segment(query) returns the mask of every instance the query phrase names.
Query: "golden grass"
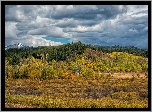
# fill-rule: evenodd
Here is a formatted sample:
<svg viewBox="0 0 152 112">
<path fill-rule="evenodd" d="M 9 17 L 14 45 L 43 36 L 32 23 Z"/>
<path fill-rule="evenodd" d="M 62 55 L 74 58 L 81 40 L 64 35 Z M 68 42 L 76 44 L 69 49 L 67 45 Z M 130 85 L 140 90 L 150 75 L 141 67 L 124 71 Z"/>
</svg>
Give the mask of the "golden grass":
<svg viewBox="0 0 152 112">
<path fill-rule="evenodd" d="M 144 78 L 137 78 L 135 77 L 134 79 L 130 78 L 115 78 L 110 75 L 111 76 L 101 78 L 99 79 L 79 79 L 79 78 L 74 80 L 70 79 L 60 79 L 46 80 L 18 79 L 6 79 L 5 82 L 6 83 L 5 90 L 5 104 L 6 108 L 12 108 L 10 107 L 19 108 L 148 108 L 148 78 L 142 77 Z"/>
</svg>

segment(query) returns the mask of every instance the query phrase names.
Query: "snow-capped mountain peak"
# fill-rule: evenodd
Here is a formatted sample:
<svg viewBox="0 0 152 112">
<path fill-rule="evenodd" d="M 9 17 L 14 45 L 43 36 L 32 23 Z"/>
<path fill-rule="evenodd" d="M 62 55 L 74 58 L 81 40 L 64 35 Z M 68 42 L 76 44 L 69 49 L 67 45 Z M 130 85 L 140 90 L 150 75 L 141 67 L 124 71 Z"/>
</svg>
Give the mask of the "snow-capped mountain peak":
<svg viewBox="0 0 152 112">
<path fill-rule="evenodd" d="M 18 43 L 17 45 L 19 48 L 25 46 L 21 43 Z"/>
<path fill-rule="evenodd" d="M 5 50 L 6 50 L 10 48 L 26 48 L 30 46 L 26 46 L 21 43 L 18 43 L 16 44 L 5 46 Z"/>
</svg>

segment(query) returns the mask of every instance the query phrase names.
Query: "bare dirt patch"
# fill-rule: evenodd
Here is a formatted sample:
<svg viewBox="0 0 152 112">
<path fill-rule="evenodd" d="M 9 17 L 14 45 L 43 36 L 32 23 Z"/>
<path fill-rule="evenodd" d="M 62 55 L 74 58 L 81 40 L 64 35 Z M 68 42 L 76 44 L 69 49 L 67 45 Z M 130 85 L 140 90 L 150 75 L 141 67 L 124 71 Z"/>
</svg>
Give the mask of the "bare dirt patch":
<svg viewBox="0 0 152 112">
<path fill-rule="evenodd" d="M 147 76 L 145 74 L 147 73 L 136 73 L 133 72 L 129 73 L 114 73 L 110 75 L 113 76 L 115 78 L 124 78 L 122 79 L 127 78 L 134 78 L 132 77 L 139 78 L 145 78 Z"/>
<path fill-rule="evenodd" d="M 43 93 L 41 92 L 34 88 L 35 89 L 31 88 L 33 89 L 29 88 L 25 87 L 27 88 L 23 87 L 25 88 L 21 87 L 23 88 L 20 87 L 16 88 L 15 87 L 15 92 L 12 94 L 16 94 L 21 95 L 19 94 L 28 95 L 34 95 L 39 96 Z"/>
</svg>

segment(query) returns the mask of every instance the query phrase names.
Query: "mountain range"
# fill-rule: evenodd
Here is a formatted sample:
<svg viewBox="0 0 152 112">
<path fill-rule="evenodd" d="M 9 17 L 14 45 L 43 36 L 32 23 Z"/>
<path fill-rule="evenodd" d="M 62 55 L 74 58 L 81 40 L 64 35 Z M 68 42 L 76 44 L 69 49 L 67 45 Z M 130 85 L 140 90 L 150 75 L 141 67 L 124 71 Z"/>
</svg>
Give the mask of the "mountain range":
<svg viewBox="0 0 152 112">
<path fill-rule="evenodd" d="M 5 46 L 5 50 L 12 48 L 29 48 L 29 46 L 26 46 L 21 43 L 18 43 L 16 44 Z"/>
</svg>

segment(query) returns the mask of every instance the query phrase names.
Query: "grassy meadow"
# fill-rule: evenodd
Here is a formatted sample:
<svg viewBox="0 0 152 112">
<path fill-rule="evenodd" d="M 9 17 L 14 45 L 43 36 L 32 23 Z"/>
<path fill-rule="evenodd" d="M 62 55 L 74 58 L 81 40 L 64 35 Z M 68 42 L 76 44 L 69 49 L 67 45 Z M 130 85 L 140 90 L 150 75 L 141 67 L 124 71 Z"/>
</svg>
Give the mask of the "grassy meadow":
<svg viewBox="0 0 152 112">
<path fill-rule="evenodd" d="M 83 78 L 67 79 L 55 79 L 49 80 L 29 79 L 13 79 L 9 78 L 5 80 L 5 107 L 8 108 L 148 108 L 148 79 L 146 76 L 147 73 L 135 73 L 132 72 L 128 73 L 124 73 L 110 74 L 101 74 L 102 78 L 98 79 L 87 79 Z M 126 77 L 122 77 L 122 74 L 127 74 L 128 78 Z"/>
</svg>

